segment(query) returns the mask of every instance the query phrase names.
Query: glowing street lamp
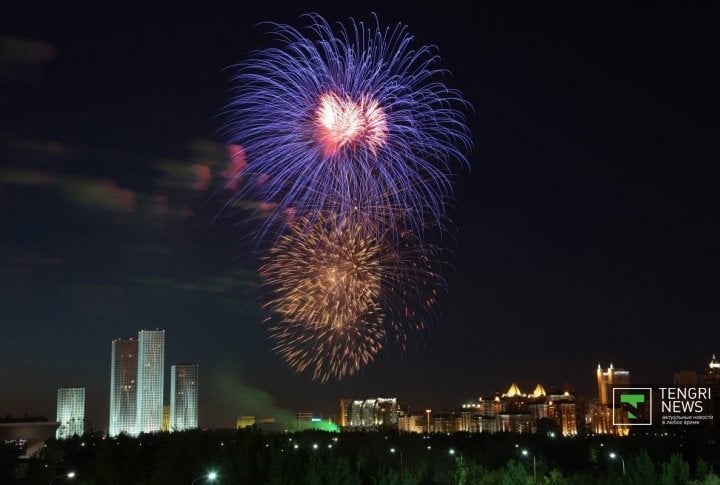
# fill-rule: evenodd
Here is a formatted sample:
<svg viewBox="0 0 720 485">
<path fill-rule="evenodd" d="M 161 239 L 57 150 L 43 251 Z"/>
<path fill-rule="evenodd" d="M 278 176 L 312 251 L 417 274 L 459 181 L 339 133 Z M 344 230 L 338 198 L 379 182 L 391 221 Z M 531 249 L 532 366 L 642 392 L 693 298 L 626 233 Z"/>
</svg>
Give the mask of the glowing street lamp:
<svg viewBox="0 0 720 485">
<path fill-rule="evenodd" d="M 622 468 L 622 472 L 624 476 L 626 472 L 625 468 L 625 464 L 624 460 L 622 456 L 613 452 L 611 452 L 610 451 L 609 456 L 612 459 L 618 458 L 621 460 Z"/>
<path fill-rule="evenodd" d="M 403 480 L 403 455 L 401 450 L 394 448 L 390 448 L 390 453 L 395 454 L 393 453 L 398 453 L 400 458 L 400 481 L 402 484 Z"/>
<path fill-rule="evenodd" d="M 209 482 L 214 482 L 218 477 L 218 473 L 214 471 L 212 471 L 196 478 L 191 482 L 191 485 L 192 485 L 201 480 L 205 479 Z"/>
<path fill-rule="evenodd" d="M 53 477 L 49 483 L 49 485 L 52 485 L 56 480 L 60 479 L 64 479 L 71 480 L 75 478 L 76 474 L 74 471 L 72 471 Z"/>
<path fill-rule="evenodd" d="M 524 448 L 521 452 L 523 456 L 532 456 L 533 462 L 533 483 L 537 483 L 536 480 L 536 458 L 534 454 L 525 449 Z"/>
<path fill-rule="evenodd" d="M 430 408 L 426 409 L 427 421 L 427 433 L 429 436 L 430 430 L 430 415 L 432 411 Z"/>
</svg>

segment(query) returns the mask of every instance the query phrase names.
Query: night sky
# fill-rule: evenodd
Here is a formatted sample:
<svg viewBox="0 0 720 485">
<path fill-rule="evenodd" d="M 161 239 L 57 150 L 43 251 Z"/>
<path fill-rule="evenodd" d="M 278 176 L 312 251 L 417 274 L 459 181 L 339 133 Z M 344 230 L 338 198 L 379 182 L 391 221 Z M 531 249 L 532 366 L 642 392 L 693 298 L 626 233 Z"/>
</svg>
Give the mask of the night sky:
<svg viewBox="0 0 720 485">
<path fill-rule="evenodd" d="M 701 369 L 720 347 L 718 300 L 720 261 L 718 131 L 720 54 L 716 10 L 685 5 L 690 2 L 632 2 L 634 6 L 587 2 L 548 5 L 501 2 L 497 5 L 336 2 L 288 7 L 266 1 L 197 5 L 191 10 L 167 8 L 65 10 L 63 5 L 3 12 L 0 22 L 0 414 L 54 416 L 57 387 L 86 386 L 87 421 L 98 430 L 107 428 L 111 339 L 134 336 L 141 327 L 166 329 L 166 366 L 182 362 L 200 363 L 200 426 L 233 426 L 237 415 L 308 411 L 331 414 L 342 397 L 394 396 L 416 408 L 456 408 L 463 400 L 507 389 L 514 380 L 525 391 L 539 382 L 548 387 L 572 383 L 580 394 L 593 395 L 596 363 L 626 367 L 636 383 L 669 383 L 677 369 Z M 274 353 L 260 321 L 256 265 L 242 211 L 223 208 L 231 195 L 222 187 L 229 160 L 221 131 L 233 65 L 272 41 L 261 21 L 300 23 L 297 16 L 313 10 L 332 20 L 367 17 L 374 10 L 384 25 L 405 21 L 419 43 L 438 45 L 449 86 L 460 89 L 475 109 L 470 118 L 475 147 L 469 172 L 458 172 L 451 237 L 446 240 L 448 293 L 439 306 L 438 325 L 404 354 L 392 349 L 355 377 L 323 385 L 292 373 Z"/>
</svg>

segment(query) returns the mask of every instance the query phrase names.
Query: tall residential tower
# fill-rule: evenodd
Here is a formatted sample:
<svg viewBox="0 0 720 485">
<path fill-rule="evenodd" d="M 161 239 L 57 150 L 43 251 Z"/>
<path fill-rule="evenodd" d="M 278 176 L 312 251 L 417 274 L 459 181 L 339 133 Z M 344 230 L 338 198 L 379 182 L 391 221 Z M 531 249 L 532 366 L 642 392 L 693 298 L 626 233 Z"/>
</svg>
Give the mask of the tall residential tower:
<svg viewBox="0 0 720 485">
<path fill-rule="evenodd" d="M 56 439 L 66 439 L 75 436 L 82 436 L 84 431 L 85 390 L 85 388 L 59 388 L 57 396 L 57 416 L 56 420 L 60 425 L 56 432 Z"/>
<path fill-rule="evenodd" d="M 112 343 L 111 370 L 110 403 L 109 436 L 113 437 L 122 433 L 135 434 L 137 391 L 138 361 L 138 341 L 134 339 L 115 339 Z"/>
<path fill-rule="evenodd" d="M 170 431 L 179 431 L 197 428 L 198 424 L 198 364 L 178 364 L 171 366 L 170 416 Z"/>
<path fill-rule="evenodd" d="M 162 427 L 163 411 L 164 368 L 164 350 L 165 330 L 140 330 L 138 336 L 137 398 L 137 407 L 135 427 L 135 434 L 161 431 Z"/>
</svg>

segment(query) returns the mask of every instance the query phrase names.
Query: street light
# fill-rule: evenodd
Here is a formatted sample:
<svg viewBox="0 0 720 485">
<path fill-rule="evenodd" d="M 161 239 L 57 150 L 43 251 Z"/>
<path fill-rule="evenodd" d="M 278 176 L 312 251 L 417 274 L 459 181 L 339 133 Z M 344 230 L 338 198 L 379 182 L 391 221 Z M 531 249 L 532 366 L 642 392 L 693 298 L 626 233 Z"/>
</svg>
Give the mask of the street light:
<svg viewBox="0 0 720 485">
<path fill-rule="evenodd" d="M 610 451 L 609 456 L 612 459 L 618 458 L 621 460 L 622 468 L 622 472 L 624 476 L 626 472 L 624 460 L 622 456 L 613 452 L 611 452 Z"/>
<path fill-rule="evenodd" d="M 401 450 L 394 448 L 390 448 L 390 452 L 393 454 L 397 452 L 399 454 L 400 458 L 400 483 L 404 482 L 403 481 L 403 455 Z"/>
<path fill-rule="evenodd" d="M 65 479 L 71 480 L 75 478 L 76 474 L 74 471 L 72 471 L 53 477 L 48 484 L 51 485 L 57 480 L 62 478 Z"/>
<path fill-rule="evenodd" d="M 528 455 L 532 456 L 533 462 L 533 483 L 536 483 L 536 458 L 534 454 L 534 453 L 527 452 L 529 451 L 524 449 L 521 452 L 523 456 L 528 456 Z"/>
<path fill-rule="evenodd" d="M 212 482 L 216 480 L 218 477 L 218 473 L 214 471 L 212 471 L 196 478 L 191 482 L 191 485 L 192 485 L 199 481 L 200 480 L 207 479 L 208 482 Z"/>
<path fill-rule="evenodd" d="M 430 430 L 430 415 L 432 411 L 430 408 L 426 409 L 427 419 L 427 433 L 429 436 Z"/>
</svg>

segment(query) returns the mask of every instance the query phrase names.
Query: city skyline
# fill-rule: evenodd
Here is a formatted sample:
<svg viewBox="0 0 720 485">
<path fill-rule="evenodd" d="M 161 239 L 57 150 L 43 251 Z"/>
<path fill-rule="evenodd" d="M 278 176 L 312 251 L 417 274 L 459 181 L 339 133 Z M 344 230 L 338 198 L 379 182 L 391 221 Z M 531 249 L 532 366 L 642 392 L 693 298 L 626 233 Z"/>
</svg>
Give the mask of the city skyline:
<svg viewBox="0 0 720 485">
<path fill-rule="evenodd" d="M 720 179 L 712 128 L 718 106 L 714 6 L 655 4 L 641 7 L 592 4 L 493 6 L 458 2 L 447 8 L 390 1 L 376 7 L 320 3 L 282 7 L 266 4 L 207 11 L 151 8 L 141 14 L 130 10 L 110 15 L 96 5 L 76 14 L 51 5 L 40 17 L 31 6 L 18 5 L 0 19 L 0 105 L 6 121 L 0 129 L 0 349 L 1 414 L 54 416 L 57 389 L 69 384 L 86 387 L 86 423 L 97 430 L 107 426 L 110 404 L 108 342 L 142 328 L 164 328 L 172 338 L 164 362 L 199 362 L 204 386 L 198 396 L 199 426 L 231 426 L 237 416 L 300 411 L 336 412 L 336 397 L 392 395 L 418 406 L 454 407 L 479 393 L 505 392 L 513 381 L 525 392 L 541 381 L 547 390 L 571 382 L 580 394 L 596 393 L 595 365 L 613 363 L 631 371 L 634 382 L 670 382 L 679 370 L 701 371 L 720 346 L 716 297 L 720 208 L 715 195 Z M 473 143 L 469 171 L 458 175 L 450 208 L 444 288 L 438 294 L 437 314 L 422 332 L 412 332 L 352 378 L 320 384 L 292 373 L 275 353 L 263 319 L 262 295 L 248 219 L 260 225 L 266 207 L 247 200 L 232 203 L 234 175 L 247 161 L 242 146 L 229 145 L 221 130 L 233 66 L 269 41 L 261 21 L 298 24 L 300 14 L 315 10 L 330 21 L 367 20 L 374 10 L 383 26 L 404 22 L 421 45 L 434 44 L 450 74 L 442 80 L 470 102 Z"/>
<path fill-rule="evenodd" d="M 627 428 L 618 431 L 611 411 L 613 388 L 631 386 L 630 371 L 616 366 L 611 362 L 605 370 L 598 362 L 595 375 L 595 390 L 587 394 L 576 392 L 573 383 L 566 382 L 561 386 L 551 385 L 547 391 L 541 380 L 521 379 L 512 380 L 506 392 L 497 387 L 494 392 L 475 392 L 473 398 L 439 407 L 432 403 L 411 402 L 396 398 L 339 398 L 340 407 L 326 403 L 318 409 L 299 408 L 282 410 L 271 404 L 266 408 L 256 408 L 258 416 L 241 415 L 247 408 L 237 408 L 237 416 L 229 416 L 218 426 L 202 426 L 198 419 L 199 364 L 173 364 L 169 366 L 170 374 L 169 402 L 163 406 L 161 424 L 156 428 L 140 431 L 133 427 L 118 430 L 117 424 L 114 428 L 92 427 L 87 431 L 108 431 L 109 436 L 114 437 L 123 432 L 135 437 L 139 432 L 176 431 L 198 428 L 230 428 L 241 425 L 276 423 L 278 418 L 287 425 L 289 421 L 317 416 L 348 429 L 373 429 L 389 425 L 398 426 L 401 431 L 422 432 L 423 424 L 419 422 L 433 415 L 458 414 L 456 423 L 441 424 L 449 431 L 490 432 L 502 431 L 529 432 L 531 422 L 544 417 L 553 417 L 564 437 L 579 434 L 580 417 L 575 415 L 575 400 L 580 399 L 589 406 L 587 432 L 627 436 Z M 57 405 L 58 439 L 69 437 L 71 433 L 85 430 L 84 411 L 85 388 L 60 388 L 58 392 Z M 720 364 L 713 353 L 704 368 L 689 371 L 686 365 L 663 381 L 640 383 L 645 386 L 652 385 L 657 391 L 665 386 L 706 386 L 712 389 L 712 395 L 720 395 Z M 474 424 L 459 415 L 472 411 L 483 415 L 500 416 L 500 401 L 547 399 L 551 407 L 543 411 L 531 410 L 526 423 L 512 421 Z M 126 351 L 135 352 L 138 339 L 114 339 L 113 344 L 113 364 L 118 341 L 122 343 Z M 517 382 L 537 382 L 527 388 L 533 392 L 523 392 Z M 140 393 L 136 390 L 129 408 L 136 409 L 134 405 Z M 388 419 L 390 409 L 404 412 Z M 69 419 L 80 415 L 81 420 L 72 419 L 72 427 L 64 426 Z M 109 423 L 117 423 L 111 407 Z M 164 331 L 156 330 L 154 334 L 164 337 Z M 422 417 L 416 426 L 413 420 L 417 416 Z M 519 412 L 511 405 L 508 409 L 513 413 Z M 149 339 L 158 345 L 158 338 Z M 712 403 L 710 409 L 718 409 Z"/>
</svg>

